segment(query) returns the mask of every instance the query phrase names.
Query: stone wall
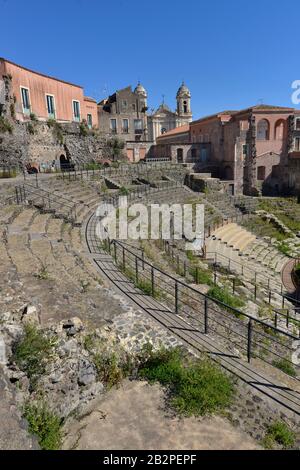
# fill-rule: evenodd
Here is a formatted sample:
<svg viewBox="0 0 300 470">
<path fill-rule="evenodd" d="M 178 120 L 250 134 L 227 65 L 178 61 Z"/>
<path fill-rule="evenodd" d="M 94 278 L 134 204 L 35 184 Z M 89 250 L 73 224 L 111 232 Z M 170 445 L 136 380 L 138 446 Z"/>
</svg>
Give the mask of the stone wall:
<svg viewBox="0 0 300 470">
<path fill-rule="evenodd" d="M 0 165 L 3 164 L 23 166 L 29 163 L 33 164 L 38 167 L 46 169 L 59 165 L 61 155 L 69 159 L 78 164 L 102 159 L 106 157 L 105 146 L 105 136 L 93 132 L 83 136 L 82 129 L 79 124 L 56 124 L 49 126 L 46 122 L 31 120 L 25 123 L 14 122 L 10 119 L 13 126 L 12 133 L 8 132 L 0 133 Z"/>
</svg>

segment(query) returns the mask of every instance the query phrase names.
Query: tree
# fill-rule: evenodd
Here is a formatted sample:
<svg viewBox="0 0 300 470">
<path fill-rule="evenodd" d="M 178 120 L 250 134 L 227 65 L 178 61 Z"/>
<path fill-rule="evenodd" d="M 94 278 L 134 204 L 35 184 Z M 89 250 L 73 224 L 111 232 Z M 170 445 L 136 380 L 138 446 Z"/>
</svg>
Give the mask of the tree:
<svg viewBox="0 0 300 470">
<path fill-rule="evenodd" d="M 104 142 L 103 153 L 105 157 L 109 158 L 114 161 L 122 160 L 125 156 L 123 151 L 125 147 L 125 141 L 117 137 L 113 137 L 108 139 Z"/>
</svg>

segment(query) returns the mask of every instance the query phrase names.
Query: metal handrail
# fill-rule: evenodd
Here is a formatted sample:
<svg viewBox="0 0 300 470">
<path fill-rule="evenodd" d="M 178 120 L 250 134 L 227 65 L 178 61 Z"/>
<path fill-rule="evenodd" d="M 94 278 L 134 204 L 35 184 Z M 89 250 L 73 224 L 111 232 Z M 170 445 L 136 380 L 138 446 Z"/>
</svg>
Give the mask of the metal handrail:
<svg viewBox="0 0 300 470">
<path fill-rule="evenodd" d="M 214 299 L 210 297 L 184 282 L 159 268 L 154 266 L 154 265 L 138 255 L 125 246 L 118 240 L 109 240 L 109 243 L 118 245 L 128 253 L 132 255 L 142 262 L 147 266 L 154 269 L 161 274 L 165 276 L 169 279 L 177 283 L 190 291 L 195 293 L 204 299 L 206 299 L 224 308 L 228 309 L 237 314 L 245 317 L 252 321 L 264 326 L 267 328 L 270 328 L 277 332 L 281 333 L 290 338 L 294 340 L 299 340 L 298 337 L 275 326 L 271 325 L 263 320 L 259 319 L 252 315 L 244 312 L 240 310 L 234 308 L 228 305 L 221 301 Z"/>
</svg>

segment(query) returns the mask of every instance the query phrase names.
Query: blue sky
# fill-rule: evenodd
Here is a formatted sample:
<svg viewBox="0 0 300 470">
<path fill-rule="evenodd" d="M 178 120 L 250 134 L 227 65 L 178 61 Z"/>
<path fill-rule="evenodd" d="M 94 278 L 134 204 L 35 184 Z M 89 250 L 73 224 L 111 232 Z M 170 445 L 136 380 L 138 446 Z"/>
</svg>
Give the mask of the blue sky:
<svg viewBox="0 0 300 470">
<path fill-rule="evenodd" d="M 183 78 L 192 91 L 192 107 L 195 118 L 226 109 L 238 109 L 263 102 L 270 104 L 291 106 L 291 83 L 300 78 L 299 49 L 300 4 L 298 0 L 286 0 L 280 3 L 273 0 L 255 0 L 242 2 L 235 0 L 104 0 L 0 0 L 1 35 L 0 55 L 35 70 L 83 85 L 87 94 L 99 99 L 119 88 L 141 81 L 148 91 L 150 108 L 156 108 L 162 100 L 162 93 L 170 107 L 175 108 L 175 94 Z"/>
</svg>

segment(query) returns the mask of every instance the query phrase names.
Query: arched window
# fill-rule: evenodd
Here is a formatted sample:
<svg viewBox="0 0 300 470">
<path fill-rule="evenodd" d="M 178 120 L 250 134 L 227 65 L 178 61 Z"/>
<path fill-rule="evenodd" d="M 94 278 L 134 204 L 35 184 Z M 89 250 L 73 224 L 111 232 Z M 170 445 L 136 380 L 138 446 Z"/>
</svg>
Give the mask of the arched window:
<svg viewBox="0 0 300 470">
<path fill-rule="evenodd" d="M 164 127 L 162 127 L 161 130 L 161 134 L 165 134 L 167 131 L 168 130 Z"/>
<path fill-rule="evenodd" d="M 275 139 L 278 140 L 283 140 L 284 136 L 285 126 L 285 122 L 282 118 L 275 123 Z"/>
<path fill-rule="evenodd" d="M 183 103 L 183 107 L 184 113 L 187 113 L 188 111 L 187 101 L 184 101 Z"/>
<path fill-rule="evenodd" d="M 264 179 L 265 181 L 265 175 L 266 169 L 265 171 L 265 166 L 259 166 L 257 169 L 257 180 L 263 181 Z"/>
<path fill-rule="evenodd" d="M 269 140 L 269 139 L 270 131 L 269 133 L 270 128 L 269 121 L 265 119 L 263 119 L 259 121 L 257 125 L 257 140 Z"/>
</svg>

